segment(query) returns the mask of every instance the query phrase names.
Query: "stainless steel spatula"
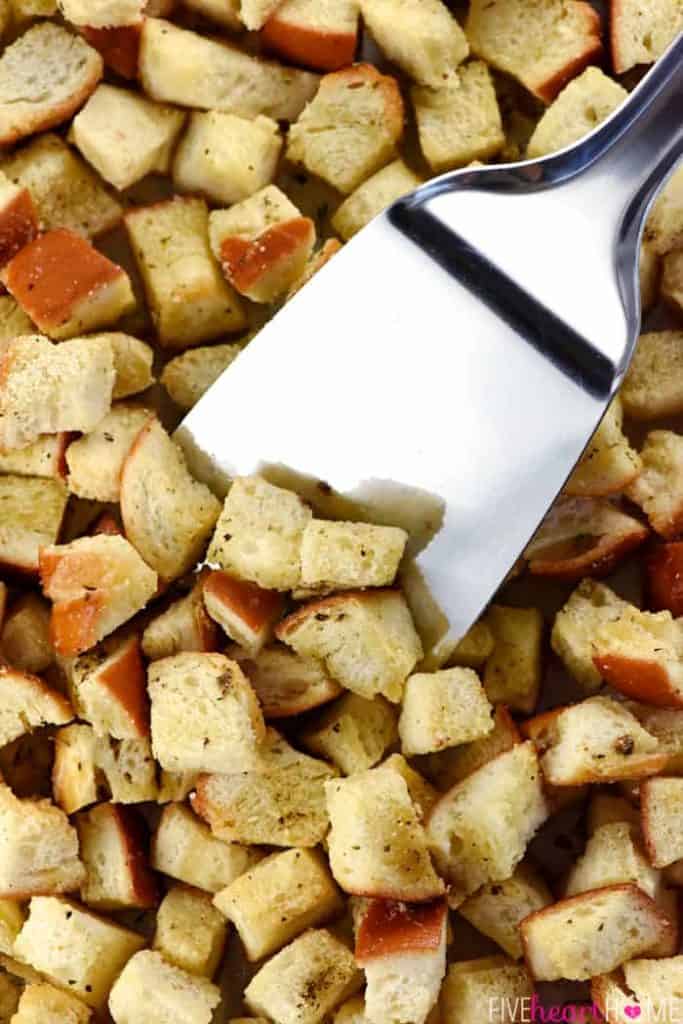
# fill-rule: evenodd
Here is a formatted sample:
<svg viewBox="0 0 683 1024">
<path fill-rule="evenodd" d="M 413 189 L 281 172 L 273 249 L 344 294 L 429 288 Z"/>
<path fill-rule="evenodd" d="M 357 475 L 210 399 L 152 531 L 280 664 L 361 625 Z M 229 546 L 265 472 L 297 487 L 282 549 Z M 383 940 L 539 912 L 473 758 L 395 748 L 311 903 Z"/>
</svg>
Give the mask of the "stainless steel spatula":
<svg viewBox="0 0 683 1024">
<path fill-rule="evenodd" d="M 679 37 L 618 111 L 581 143 L 545 160 L 459 171 L 438 178 L 396 204 L 365 228 L 277 314 L 191 412 L 177 433 L 195 470 L 206 479 L 261 472 L 274 482 L 295 487 L 323 513 L 405 525 L 411 532 L 410 586 L 428 600 L 432 627 L 431 664 L 440 664 L 482 610 L 529 539 L 574 466 L 621 381 L 635 345 L 640 321 L 637 258 L 644 219 L 654 195 L 683 153 L 683 35 Z"/>
</svg>

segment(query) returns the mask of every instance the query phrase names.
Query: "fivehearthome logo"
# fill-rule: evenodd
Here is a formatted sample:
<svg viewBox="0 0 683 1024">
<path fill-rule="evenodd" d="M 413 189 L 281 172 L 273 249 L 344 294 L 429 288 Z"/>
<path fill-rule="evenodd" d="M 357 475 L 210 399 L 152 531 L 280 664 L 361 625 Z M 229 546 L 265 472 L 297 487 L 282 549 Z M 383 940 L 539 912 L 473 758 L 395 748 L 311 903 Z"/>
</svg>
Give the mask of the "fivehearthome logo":
<svg viewBox="0 0 683 1024">
<path fill-rule="evenodd" d="M 630 1003 L 620 1000 L 607 999 L 601 1007 L 594 1003 L 577 1003 L 551 1004 L 542 1003 L 536 993 L 528 997 L 490 997 L 489 1002 L 488 1024 L 603 1024 L 607 1021 L 617 1024 L 628 1024 L 629 1020 L 637 1024 L 683 1024 L 683 998 L 675 996 L 662 996 L 655 1000 L 647 999 Z"/>
</svg>

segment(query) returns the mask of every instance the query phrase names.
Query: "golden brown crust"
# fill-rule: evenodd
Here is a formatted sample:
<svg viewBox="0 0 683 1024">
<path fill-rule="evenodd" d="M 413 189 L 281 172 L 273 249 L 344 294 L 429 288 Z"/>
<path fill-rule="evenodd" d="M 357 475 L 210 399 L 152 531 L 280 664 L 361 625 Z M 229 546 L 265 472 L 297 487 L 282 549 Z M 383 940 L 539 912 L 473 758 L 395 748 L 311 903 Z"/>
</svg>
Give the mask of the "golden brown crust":
<svg viewBox="0 0 683 1024">
<path fill-rule="evenodd" d="M 226 278 L 241 294 L 247 294 L 276 264 L 284 264 L 306 245 L 312 245 L 315 237 L 315 224 L 308 218 L 300 217 L 273 225 L 252 241 L 241 237 L 228 237 L 221 243 L 221 265 Z"/>
<path fill-rule="evenodd" d="M 683 541 L 659 544 L 650 553 L 645 563 L 649 602 L 648 607 L 655 611 L 668 610 L 676 618 L 683 616 Z"/>
<path fill-rule="evenodd" d="M 603 53 L 603 47 L 601 39 L 601 19 L 599 13 L 588 3 L 578 0 L 573 5 L 577 11 L 581 7 L 585 21 L 586 43 L 583 52 L 545 81 L 538 83 L 534 91 L 538 97 L 547 103 L 551 102 L 568 82 L 586 68 L 590 64 L 598 62 Z"/>
<path fill-rule="evenodd" d="M 106 66 L 113 70 L 122 77 L 129 80 L 137 79 L 142 22 L 132 25 L 97 28 L 86 26 L 81 29 L 82 34 L 89 44 L 100 53 Z"/>
<path fill-rule="evenodd" d="M 610 655 L 598 655 L 593 656 L 593 663 L 600 674 L 607 683 L 628 697 L 661 707 L 683 707 L 683 694 L 675 688 L 666 670 L 660 665 L 645 659 L 627 657 L 614 654 Z"/>
<path fill-rule="evenodd" d="M 5 266 L 21 249 L 35 238 L 38 233 L 38 216 L 28 189 L 24 188 L 16 194 L 0 212 L 0 267 Z"/>
<path fill-rule="evenodd" d="M 417 904 L 410 904 L 389 900 L 371 899 L 363 914 L 356 938 L 355 954 L 356 960 L 361 966 L 374 959 L 399 954 L 437 950 L 442 941 L 444 924 L 448 911 L 447 901 L 443 899 Z"/>
<path fill-rule="evenodd" d="M 136 635 L 132 635 L 128 640 L 95 674 L 98 682 L 109 691 L 112 696 L 122 707 L 133 723 L 140 738 L 148 736 L 150 732 L 149 723 L 150 713 L 146 685 L 146 674 L 141 652 L 140 641 Z"/>
<path fill-rule="evenodd" d="M 286 20 L 286 15 L 277 11 L 266 22 L 261 31 L 261 39 L 266 48 L 289 60 L 317 70 L 326 71 L 337 71 L 353 63 L 358 41 L 357 32 L 334 32 L 290 22 Z"/>
<path fill-rule="evenodd" d="M 269 625 L 283 611 L 284 603 L 282 595 L 278 591 L 266 590 L 251 582 L 239 579 L 224 571 L 212 571 L 206 578 L 203 584 L 205 598 L 211 603 L 215 602 L 215 606 L 223 606 L 228 613 L 237 617 L 250 631 L 259 632 Z"/>
<path fill-rule="evenodd" d="M 645 541 L 649 534 L 648 528 L 633 519 L 633 528 L 629 534 L 620 536 L 605 534 L 560 544 L 546 550 L 529 561 L 529 570 L 533 575 L 544 576 L 566 582 L 576 582 L 587 576 L 600 578 L 609 575 L 618 563 Z"/>
</svg>

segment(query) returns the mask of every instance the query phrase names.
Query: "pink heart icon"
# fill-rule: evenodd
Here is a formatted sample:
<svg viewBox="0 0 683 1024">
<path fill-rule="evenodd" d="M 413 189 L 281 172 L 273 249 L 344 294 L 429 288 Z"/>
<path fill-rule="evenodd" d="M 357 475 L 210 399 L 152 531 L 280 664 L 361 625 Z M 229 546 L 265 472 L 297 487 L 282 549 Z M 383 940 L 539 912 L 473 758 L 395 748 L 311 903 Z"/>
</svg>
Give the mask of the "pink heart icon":
<svg viewBox="0 0 683 1024">
<path fill-rule="evenodd" d="M 634 1019 L 638 1018 L 641 1013 L 641 1006 L 637 1005 L 628 1005 L 624 1007 L 624 1011 L 629 1018 Z"/>
</svg>

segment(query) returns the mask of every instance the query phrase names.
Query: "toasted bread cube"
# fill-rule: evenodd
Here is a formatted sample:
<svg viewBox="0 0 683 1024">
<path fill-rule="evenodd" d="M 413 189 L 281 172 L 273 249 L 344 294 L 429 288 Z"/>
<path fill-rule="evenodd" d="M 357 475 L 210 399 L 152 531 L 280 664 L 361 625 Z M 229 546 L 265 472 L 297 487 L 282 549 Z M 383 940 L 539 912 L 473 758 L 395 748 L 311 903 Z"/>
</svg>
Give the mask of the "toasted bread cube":
<svg viewBox="0 0 683 1024">
<path fill-rule="evenodd" d="M 674 312 L 679 314 L 683 313 L 683 257 L 680 250 L 675 250 L 663 256 L 662 265 L 662 270 L 660 290 L 662 299 Z"/>
<path fill-rule="evenodd" d="M 634 806 L 626 797 L 611 793 L 609 789 L 604 791 L 597 789 L 591 798 L 587 814 L 587 829 L 589 837 L 603 826 L 615 823 L 627 823 L 637 832 L 640 827 L 640 815 L 639 808 Z"/>
<path fill-rule="evenodd" d="M 618 619 L 603 623 L 593 637 L 593 658 L 595 666 L 603 679 L 627 696 L 661 706 L 683 706 L 683 622 L 673 619 L 668 610 L 657 613 L 643 612 L 628 604 Z"/>
<path fill-rule="evenodd" d="M 118 740 L 111 737 L 96 737 L 95 753 L 98 772 L 103 773 L 110 796 L 114 803 L 131 804 L 147 802 L 156 800 L 158 792 L 157 777 L 157 766 L 152 756 L 149 740 L 145 738 L 136 739 Z"/>
<path fill-rule="evenodd" d="M 137 435 L 123 464 L 120 492 L 121 512 L 126 535 L 148 564 L 165 580 L 173 579 L 190 570 L 203 553 L 206 542 L 219 516 L 220 504 L 207 487 L 192 477 L 179 447 L 174 443 L 156 418 L 151 416 Z"/>
<path fill-rule="evenodd" d="M 93 730 L 89 725 L 75 724 L 58 730 L 55 737 L 55 752 L 52 779 L 54 800 L 67 814 L 71 814 L 95 802 L 98 796 L 97 783 L 96 750 L 97 741 Z"/>
<path fill-rule="evenodd" d="M 640 792 L 643 835 L 651 862 L 656 868 L 664 868 L 683 858 L 683 843 L 681 839 L 681 821 L 683 821 L 683 778 L 660 778 L 646 780 L 642 785 Z"/>
<path fill-rule="evenodd" d="M 114 382 L 113 358 L 109 347 L 81 339 L 54 346 L 46 337 L 34 335 L 18 337 L 9 344 L 2 356 L 3 379 L 0 385 L 0 449 L 24 448 L 36 441 L 41 435 L 76 430 L 87 432 L 95 426 L 109 410 Z"/>
<path fill-rule="evenodd" d="M 634 884 L 621 884 L 590 891 L 558 902 L 527 917 L 520 926 L 527 964 L 535 981 L 547 981 L 561 979 L 582 980 L 611 971 L 648 950 L 665 936 L 672 926 L 655 902 Z"/>
<path fill-rule="evenodd" d="M 306 749 L 327 759 L 337 766 L 342 774 L 347 775 L 370 768 L 380 761 L 389 747 L 397 740 L 396 711 L 392 705 L 381 697 L 368 700 L 352 693 L 347 693 L 322 712 L 318 717 L 299 734 L 300 741 Z"/>
<path fill-rule="evenodd" d="M 472 626 L 458 643 L 449 658 L 447 663 L 448 667 L 464 667 L 478 670 L 484 667 L 494 648 L 494 638 L 493 633 L 486 619 L 481 619 Z"/>
<path fill-rule="evenodd" d="M 421 644 L 404 598 L 399 592 L 390 589 L 371 592 L 353 592 L 309 603 L 283 621 L 276 629 L 276 636 L 294 649 L 296 653 L 321 659 L 332 677 L 351 691 L 369 699 L 379 694 L 396 703 L 400 701 L 405 680 L 422 655 Z"/>
<path fill-rule="evenodd" d="M 500 111 L 490 74 L 486 65 L 480 61 L 473 61 L 450 73 L 436 87 L 414 86 L 411 91 L 417 123 L 421 148 L 427 162 L 435 173 L 463 166 L 475 160 L 487 160 L 501 150 L 505 142 Z"/>
<path fill-rule="evenodd" d="M 273 731 L 269 730 L 257 770 L 233 774 L 203 775 L 198 779 L 195 796 L 191 800 L 194 810 L 208 822 L 214 835 L 229 842 L 258 843 L 279 846 L 311 847 L 320 843 L 328 830 L 329 820 L 326 808 L 324 783 L 334 777 L 335 771 L 323 761 L 309 757 L 295 750 Z"/>
<path fill-rule="evenodd" d="M 657 545 L 652 551 L 645 562 L 648 597 L 648 606 L 655 611 L 668 611 L 676 618 L 683 616 L 683 542 L 677 541 Z"/>
<path fill-rule="evenodd" d="M 157 591 L 157 576 L 143 561 L 133 546 L 124 537 L 99 535 L 94 537 L 83 537 L 65 545 L 43 547 L 40 553 L 40 569 L 43 591 L 53 602 L 51 625 L 52 642 L 57 653 L 66 656 L 76 655 L 88 650 L 139 611 Z"/>
<path fill-rule="evenodd" d="M 332 219 L 332 227 L 345 241 L 351 238 L 374 218 L 386 209 L 396 200 L 413 191 L 421 184 L 421 180 L 400 158 L 378 171 L 359 186 L 338 208 Z"/>
<path fill-rule="evenodd" d="M 174 803 L 181 803 L 186 800 L 195 787 L 197 779 L 197 773 L 175 773 L 162 770 L 157 797 L 157 803 L 161 804 Z"/>
<path fill-rule="evenodd" d="M 517 867 L 509 879 L 487 884 L 458 907 L 458 912 L 480 932 L 495 941 L 511 959 L 519 960 L 524 955 L 518 925 L 528 915 L 549 905 L 553 902 L 550 890 L 531 864 L 523 861 Z"/>
<path fill-rule="evenodd" d="M 151 701 L 151 723 L 153 748 L 156 759 L 164 769 L 177 772 L 234 772 L 253 769 L 259 762 L 259 748 L 265 737 L 265 726 L 256 696 L 238 664 L 218 653 L 184 652 L 152 663 L 148 675 L 148 688 Z"/>
<path fill-rule="evenodd" d="M 509 751 L 500 755 L 464 779 L 445 794 L 432 810 L 427 825 L 428 840 L 438 868 L 453 883 L 449 898 L 454 906 L 486 883 L 508 879 L 524 856 L 527 845 L 548 814 L 548 807 L 544 797 L 538 760 L 532 743 L 517 744 Z M 482 817 L 481 808 L 486 805 L 487 814 Z"/>
<path fill-rule="evenodd" d="M 129 25 L 139 21 L 142 16 L 145 6 L 144 0 L 60 0 L 60 9 L 66 20 L 77 26 L 90 26 L 98 28 Z"/>
<path fill-rule="evenodd" d="M 213 903 L 236 927 L 250 961 L 259 960 L 277 951 L 308 928 L 319 925 L 343 910 L 342 899 L 325 863 L 317 852 L 306 849 L 292 849 L 269 856 L 215 895 Z"/>
<path fill-rule="evenodd" d="M 11 1024 L 12 1020 L 16 1023 L 15 1016 L 22 991 L 18 983 L 8 974 L 4 972 L 0 975 L 0 1020 L 5 1024 Z M 19 1024 L 61 1024 L 61 1021 L 45 1021 L 43 1017 L 34 1017 L 27 1021 L 19 1018 Z M 79 1020 L 73 1024 L 82 1024 Z"/>
<path fill-rule="evenodd" d="M 480 738 L 493 730 L 493 711 L 478 677 L 470 668 L 452 668 L 430 673 L 417 673 L 409 677 L 406 683 L 399 722 L 399 733 L 404 754 L 408 756 L 433 752 Z"/>
<path fill-rule="evenodd" d="M 514 963 L 504 956 L 491 956 L 450 964 L 442 990 L 441 1009 L 446 1024 L 457 1021 L 461 1024 L 476 1024 L 493 1012 L 502 1024 L 508 1024 L 525 1011 L 513 1009 L 532 997 L 533 983 L 525 966 Z"/>
<path fill-rule="evenodd" d="M 142 638 L 142 648 L 147 658 L 153 661 L 171 656 L 181 652 L 198 651 L 215 651 L 218 647 L 218 628 L 205 610 L 201 580 L 190 593 L 174 602 L 163 612 L 151 620 L 145 628 Z"/>
<path fill-rule="evenodd" d="M 130 210 L 125 217 L 125 223 L 143 280 L 150 309 L 160 343 L 168 348 L 186 348 L 243 328 L 246 322 L 243 310 L 236 296 L 225 281 L 210 251 L 208 235 L 208 208 L 200 198 L 176 197 L 153 205 Z"/>
<path fill-rule="evenodd" d="M 656 5 L 637 0 L 611 0 L 610 44 L 615 71 L 620 74 L 637 65 L 651 64 L 661 56 L 683 26 L 683 16 L 679 6 L 672 0 Z"/>
<path fill-rule="evenodd" d="M 493 729 L 486 735 L 469 743 L 428 755 L 421 760 L 421 768 L 443 793 L 444 792 L 499 755 L 512 749 L 515 744 L 521 742 L 519 731 L 507 708 L 503 705 L 496 705 L 493 720 Z"/>
<path fill-rule="evenodd" d="M 301 552 L 301 582 L 304 587 L 334 590 L 389 586 L 394 582 L 408 537 L 405 530 L 394 527 L 373 525 L 365 523 L 335 522 L 312 519 L 304 530 Z"/>
<path fill-rule="evenodd" d="M 274 623 L 281 618 L 284 610 L 284 601 L 280 592 L 262 589 L 257 584 L 242 580 L 221 571 L 213 571 L 206 576 L 203 583 L 203 598 L 206 609 L 212 620 L 219 624 L 227 635 L 241 646 L 248 655 L 257 656 L 271 636 Z"/>
<path fill-rule="evenodd" d="M 531 736 L 539 751 L 540 761 L 546 781 L 555 786 L 574 786 L 592 782 L 638 779 L 656 774 L 665 766 L 668 757 L 660 751 L 658 742 L 623 705 L 609 698 L 596 696 L 569 707 L 556 709 L 525 723 L 524 731 Z"/>
<path fill-rule="evenodd" d="M 402 0 L 397 4 L 389 0 L 361 0 L 361 11 L 365 25 L 384 54 L 418 83 L 429 86 L 440 86 L 444 79 L 468 56 L 469 48 L 466 36 L 455 18 L 440 0 Z"/>
<path fill-rule="evenodd" d="M 212 904 L 210 895 L 197 889 L 175 884 L 164 897 L 157 913 L 153 947 L 169 962 L 191 974 L 212 978 L 222 958 L 227 936 L 227 924 L 222 914 Z"/>
<path fill-rule="evenodd" d="M 216 893 L 229 885 L 249 868 L 258 859 L 255 852 L 234 843 L 224 842 L 212 835 L 207 826 L 186 807 L 179 804 L 171 804 L 164 808 L 152 843 L 151 862 L 155 869 L 173 878 L 210 893 Z"/>
<path fill-rule="evenodd" d="M 243 28 L 240 16 L 240 0 L 185 0 L 185 6 L 210 20 L 233 30 L 239 30 Z M 172 12 L 160 12 L 153 16 L 158 17 L 163 17 Z M 148 11 L 148 15 L 152 16 Z"/>
<path fill-rule="evenodd" d="M 245 990 L 245 1002 L 251 1012 L 267 1015 L 283 1024 L 321 1024 L 336 1007 L 360 987 L 362 977 L 349 950 L 326 930 L 313 928 L 301 935 L 272 958 L 260 969 Z"/>
<path fill-rule="evenodd" d="M 131 804 L 157 800 L 158 792 L 156 773 L 157 767 L 152 757 L 149 741 L 145 739 L 116 740 L 110 737 L 97 737 L 91 725 L 77 724 L 59 730 L 56 735 L 53 774 L 53 789 L 55 801 L 69 814 L 109 797 L 116 803 Z"/>
<path fill-rule="evenodd" d="M 565 493 L 578 497 L 602 497 L 623 491 L 637 476 L 641 469 L 641 461 L 639 455 L 630 445 L 622 430 L 623 411 L 621 399 L 617 396 L 612 402 L 577 466 L 565 485 Z"/>
<path fill-rule="evenodd" d="M 333 875 L 342 889 L 352 894 L 412 902 L 426 901 L 443 894 L 443 881 L 436 875 L 429 856 L 426 835 L 404 778 L 393 765 L 384 765 L 349 777 L 328 782 L 326 786 L 327 802 L 331 825 L 328 841 L 330 863 Z"/>
<path fill-rule="evenodd" d="M 21 736 L 45 725 L 63 725 L 73 720 L 74 712 L 69 702 L 59 693 L 51 689 L 38 677 L 5 665 L 0 665 L 0 746 L 4 746 Z"/>
<path fill-rule="evenodd" d="M 483 680 L 486 694 L 492 703 L 504 703 L 513 709 L 528 713 L 534 710 L 538 697 L 542 673 L 542 653 L 543 617 L 537 608 L 515 608 L 499 605 L 492 605 L 487 614 L 486 621 L 494 636 L 494 647 L 486 663 Z"/>
<path fill-rule="evenodd" d="M 241 351 L 240 344 L 225 344 L 194 348 L 170 360 L 165 366 L 160 378 L 162 384 L 175 404 L 183 411 L 189 411 L 199 400 L 211 386 L 230 365 Z"/>
<path fill-rule="evenodd" d="M 0 453 L 0 475 L 10 475 L 63 479 L 66 471 L 65 458 L 65 451 L 70 437 L 66 432 L 53 435 L 44 435 L 36 441 L 25 448 Z"/>
<path fill-rule="evenodd" d="M 151 1010 L 155 1024 L 210 1024 L 213 1017 L 213 1012 L 220 1002 L 220 990 L 206 978 L 193 975 L 170 963 L 159 952 L 144 950 L 135 954 L 128 962 L 114 984 L 109 997 L 109 1010 L 115 1024 L 149 1024 Z M 151 1008 L 145 998 L 140 998 L 145 992 L 152 1000 Z"/>
<path fill-rule="evenodd" d="M 272 645 L 265 648 L 255 656 L 250 656 L 239 648 L 230 648 L 227 653 L 239 662 L 257 695 L 266 720 L 292 717 L 330 702 L 343 692 L 342 687 L 330 677 L 319 660 L 298 655 L 282 645 Z"/>
<path fill-rule="evenodd" d="M 624 409 L 630 417 L 640 420 L 676 415 L 683 411 L 683 390 L 678 382 L 683 366 L 683 331 L 656 331 L 641 335 L 621 392 Z"/>
<path fill-rule="evenodd" d="M 103 59 L 105 66 L 111 69 L 124 79 L 135 80 L 138 76 L 140 44 L 143 21 L 142 19 L 132 24 L 99 28 L 88 26 L 81 26 L 80 30 L 82 35 L 91 46 L 99 52 Z"/>
<path fill-rule="evenodd" d="M 147 862 L 145 824 L 131 809 L 106 802 L 77 815 L 76 820 L 81 856 L 87 874 L 81 888 L 81 900 L 94 909 L 108 911 L 129 908 L 145 909 L 155 906 L 157 901 L 156 882 Z"/>
<path fill-rule="evenodd" d="M 8 475 L 0 477 L 0 498 L 3 514 L 0 524 L 0 564 L 12 570 L 33 574 L 37 572 L 39 563 L 39 553 L 43 545 L 54 543 L 59 536 L 68 498 L 68 493 L 61 481 Z"/>
<path fill-rule="evenodd" d="M 42 983 L 27 984 L 20 998 L 15 1014 L 11 1019 L 11 1024 L 88 1024 L 92 1019 L 91 1010 L 79 999 L 48 984 Z"/>
<path fill-rule="evenodd" d="M 640 843 L 636 839 L 637 832 L 628 822 L 620 821 L 605 824 L 597 828 L 589 838 L 584 852 L 572 868 L 567 879 L 565 895 L 570 896 L 615 884 L 632 883 L 638 886 L 653 899 L 657 899 L 661 881 L 661 873 L 651 866 Z"/>
<path fill-rule="evenodd" d="M 38 233 L 39 226 L 37 213 L 29 190 L 14 183 L 0 169 L 0 268 L 5 266 L 23 246 L 32 241 Z"/>
<path fill-rule="evenodd" d="M 295 164 L 301 164 L 344 194 L 350 193 L 395 156 L 397 144 L 403 133 L 404 107 L 396 79 L 382 75 L 372 65 L 360 64 L 327 75 L 322 79 L 317 94 L 290 128 L 287 147 L 287 158 Z"/>
<path fill-rule="evenodd" d="M 315 93 L 318 82 L 316 75 L 251 56 L 238 49 L 185 30 L 161 19 L 148 17 L 144 22 L 141 41 L 139 74 L 145 92 L 155 100 L 207 110 L 226 111 L 249 119 L 262 114 L 277 120 L 294 120 Z"/>
<path fill-rule="evenodd" d="M 422 821 L 426 820 L 431 810 L 439 798 L 439 793 L 423 776 L 410 765 L 403 755 L 396 753 L 387 758 L 383 765 L 390 767 L 401 775 L 406 783 L 411 799 L 418 810 Z"/>
<path fill-rule="evenodd" d="M 0 353 L 7 347 L 7 343 L 12 341 L 17 336 L 34 334 L 35 328 L 30 319 L 11 295 L 0 295 Z"/>
<path fill-rule="evenodd" d="M 642 508 L 654 530 L 666 539 L 676 537 L 683 527 L 683 489 L 681 469 L 683 462 L 683 437 L 670 431 L 656 430 L 648 434 L 641 452 L 643 467 L 642 472 L 627 489 L 626 495 Z"/>
<path fill-rule="evenodd" d="M 342 244 L 336 239 L 332 238 L 325 241 L 321 248 L 316 251 L 309 260 L 307 265 L 301 277 L 294 283 L 287 296 L 287 300 L 291 298 L 306 284 L 311 280 L 320 269 L 325 266 L 334 255 L 340 251 Z"/>
<path fill-rule="evenodd" d="M 575 680 L 589 693 L 598 690 L 602 684 L 602 678 L 593 661 L 595 652 L 594 637 L 604 623 L 616 621 L 629 609 L 629 603 L 621 599 L 606 586 L 590 579 L 585 579 L 578 586 L 562 609 L 556 614 L 551 635 L 551 645 Z"/>
<path fill-rule="evenodd" d="M 149 703 L 146 686 L 146 678 L 138 635 L 133 634 L 128 636 L 114 637 L 99 648 L 73 659 L 65 667 L 70 692 L 79 715 L 93 726 L 96 735 L 113 737 L 119 739 L 137 739 L 149 736 Z"/>
<path fill-rule="evenodd" d="M 154 383 L 152 368 L 154 353 L 150 345 L 130 335 L 119 332 L 104 332 L 90 337 L 90 341 L 107 346 L 111 349 L 115 373 L 115 378 L 112 399 L 126 398 L 144 391 Z"/>
<path fill-rule="evenodd" d="M 124 190 L 152 172 L 169 173 L 172 150 L 185 121 L 185 113 L 172 107 L 158 104 L 128 90 L 101 83 L 73 121 L 70 137 L 87 161 L 98 171 L 102 178 L 120 190 Z"/>
<path fill-rule="evenodd" d="M 644 237 L 646 244 L 649 244 L 657 255 L 662 256 L 673 250 L 683 247 L 683 168 L 679 168 L 670 177 L 655 200 L 645 225 Z"/>
<path fill-rule="evenodd" d="M 261 39 L 266 48 L 288 61 L 323 71 L 335 71 L 353 63 L 358 43 L 358 6 L 356 0 L 327 0 L 323 3 L 318 0 L 284 0 L 269 17 L 261 31 Z"/>
<path fill-rule="evenodd" d="M 120 485 L 122 469 L 134 441 L 151 416 L 149 410 L 133 406 L 115 405 L 93 430 L 68 446 L 65 459 L 69 470 L 68 483 L 69 490 L 80 497 L 103 502 L 118 502 L 120 497 Z"/>
<path fill-rule="evenodd" d="M 0 899 L 0 952 L 8 955 L 12 954 L 16 938 L 23 925 L 26 915 L 22 904 L 11 898 Z M 2 1005 L 2 994 L 0 990 L 0 1008 Z"/>
<path fill-rule="evenodd" d="M 486 0 L 473 0 L 466 24 L 466 33 L 472 52 L 497 69 L 513 76 L 532 93 L 546 103 L 551 102 L 566 83 L 601 54 L 600 17 L 589 4 L 578 0 L 537 0 L 532 5 L 525 0 L 505 0 L 491 4 Z"/>
<path fill-rule="evenodd" d="M 0 792 L 0 897 L 24 899 L 34 895 L 76 891 L 84 878 L 84 868 L 79 858 L 78 837 L 64 813 L 48 801 L 18 800 L 6 785 L 1 784 Z"/>
<path fill-rule="evenodd" d="M 261 29 L 270 16 L 279 6 L 280 0 L 242 0 L 240 8 L 240 18 L 244 25 L 250 30 L 255 31 Z"/>
<path fill-rule="evenodd" d="M 588 134 L 616 110 L 627 97 L 627 91 L 618 83 L 607 76 L 597 67 L 589 67 L 565 87 L 554 100 L 539 121 L 528 144 L 526 154 L 528 158 L 538 158 L 565 148 Z"/>
<path fill-rule="evenodd" d="M 634 959 L 623 965 L 623 974 L 626 986 L 633 995 L 631 1002 L 635 1002 L 638 1007 L 647 1007 L 652 1017 L 674 1021 L 677 1014 L 676 1006 L 681 998 L 680 993 L 681 979 L 683 975 L 683 956 L 672 956 L 664 959 Z M 626 1019 L 631 1016 L 626 1012 Z"/>
</svg>

